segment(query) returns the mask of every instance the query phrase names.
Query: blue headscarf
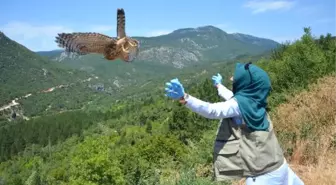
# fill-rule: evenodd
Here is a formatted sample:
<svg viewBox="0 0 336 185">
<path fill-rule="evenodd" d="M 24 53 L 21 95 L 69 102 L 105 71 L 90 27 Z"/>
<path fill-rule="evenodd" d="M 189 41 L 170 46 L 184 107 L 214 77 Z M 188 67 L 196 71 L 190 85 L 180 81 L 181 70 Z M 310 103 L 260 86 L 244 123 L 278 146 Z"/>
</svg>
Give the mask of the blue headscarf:
<svg viewBox="0 0 336 185">
<path fill-rule="evenodd" d="M 268 130 L 269 124 L 266 113 L 267 99 L 271 89 L 271 84 L 270 79 L 268 75 L 265 71 L 258 67 L 250 63 L 246 64 L 237 63 L 235 69 L 233 80 L 233 90 L 234 96 L 237 101 L 240 110 L 242 114 L 243 119 L 247 125 L 248 128 L 253 131 L 258 130 Z"/>
</svg>

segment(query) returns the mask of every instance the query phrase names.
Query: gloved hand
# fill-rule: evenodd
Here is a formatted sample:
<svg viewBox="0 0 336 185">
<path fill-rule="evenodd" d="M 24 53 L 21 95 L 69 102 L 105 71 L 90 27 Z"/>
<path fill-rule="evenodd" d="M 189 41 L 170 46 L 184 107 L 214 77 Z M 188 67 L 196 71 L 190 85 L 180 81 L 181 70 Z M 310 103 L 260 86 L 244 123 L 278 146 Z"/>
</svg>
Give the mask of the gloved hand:
<svg viewBox="0 0 336 185">
<path fill-rule="evenodd" d="M 166 83 L 166 86 L 165 90 L 166 94 L 165 95 L 173 99 L 177 100 L 183 97 L 184 97 L 184 92 L 185 94 L 183 86 L 176 77 L 175 79 L 173 79 L 169 82 Z"/>
<path fill-rule="evenodd" d="M 222 84 L 222 77 L 218 72 L 217 75 L 212 76 L 212 80 L 214 85 L 215 86 L 219 84 Z"/>
</svg>

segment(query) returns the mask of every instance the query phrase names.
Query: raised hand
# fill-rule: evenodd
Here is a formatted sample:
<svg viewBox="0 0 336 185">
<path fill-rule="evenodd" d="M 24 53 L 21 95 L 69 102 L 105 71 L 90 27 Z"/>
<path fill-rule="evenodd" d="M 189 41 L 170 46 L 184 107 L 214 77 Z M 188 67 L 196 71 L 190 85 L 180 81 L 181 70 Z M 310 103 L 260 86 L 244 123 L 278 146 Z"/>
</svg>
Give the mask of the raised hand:
<svg viewBox="0 0 336 185">
<path fill-rule="evenodd" d="M 184 98 L 184 88 L 182 84 L 181 84 L 177 78 L 176 78 L 174 79 L 173 79 L 169 82 L 166 83 L 166 87 L 165 90 L 166 94 L 165 95 L 170 98 L 177 100 L 182 98 L 183 96 Z"/>
<path fill-rule="evenodd" d="M 222 84 L 222 77 L 218 72 L 217 75 L 212 76 L 212 81 L 214 86 L 217 86 L 218 84 Z"/>
</svg>

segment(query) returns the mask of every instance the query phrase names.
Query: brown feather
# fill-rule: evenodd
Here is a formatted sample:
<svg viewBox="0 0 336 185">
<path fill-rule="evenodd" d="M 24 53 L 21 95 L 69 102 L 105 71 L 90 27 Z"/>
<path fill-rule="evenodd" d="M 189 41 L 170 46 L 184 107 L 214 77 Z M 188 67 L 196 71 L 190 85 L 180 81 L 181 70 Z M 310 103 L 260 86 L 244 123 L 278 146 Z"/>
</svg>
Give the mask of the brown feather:
<svg viewBox="0 0 336 185">
<path fill-rule="evenodd" d="M 117 42 L 112 42 L 106 46 L 104 50 L 104 55 L 105 59 L 110 60 L 114 60 L 118 58 L 120 58 L 120 49 L 116 48 L 118 47 L 116 43 Z"/>
<path fill-rule="evenodd" d="M 124 9 L 117 9 L 117 35 L 118 39 L 120 39 L 126 36 L 125 29 L 125 14 Z"/>
<path fill-rule="evenodd" d="M 76 32 L 74 33 L 61 33 L 56 37 L 56 41 L 54 42 L 58 43 L 58 46 L 65 49 L 68 52 L 74 52 L 78 54 L 83 55 L 91 53 L 95 53 L 104 54 L 105 52 L 105 47 L 110 44 L 116 42 L 116 40 L 111 37 L 98 33 L 90 33 L 92 32 L 82 33 Z"/>
</svg>

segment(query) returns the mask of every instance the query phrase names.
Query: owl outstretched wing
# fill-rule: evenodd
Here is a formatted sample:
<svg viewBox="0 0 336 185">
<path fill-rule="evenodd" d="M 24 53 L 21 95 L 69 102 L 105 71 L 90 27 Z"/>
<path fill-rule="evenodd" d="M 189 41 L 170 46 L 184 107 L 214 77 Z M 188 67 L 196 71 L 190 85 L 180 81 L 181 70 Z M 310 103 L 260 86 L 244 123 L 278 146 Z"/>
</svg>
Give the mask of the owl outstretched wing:
<svg viewBox="0 0 336 185">
<path fill-rule="evenodd" d="M 124 9 L 120 8 L 122 9 L 117 9 L 117 38 L 120 39 L 126 36 L 125 27 L 125 14 Z"/>
<path fill-rule="evenodd" d="M 82 33 L 76 32 L 74 33 L 61 33 L 57 36 L 55 41 L 58 45 L 59 47 L 64 48 L 65 48 L 65 51 L 70 52 L 74 52 L 78 54 L 83 55 L 91 53 L 95 53 L 104 54 L 105 48 L 109 45 L 117 41 L 111 37 L 98 33 L 90 33 L 92 32 Z"/>
</svg>

